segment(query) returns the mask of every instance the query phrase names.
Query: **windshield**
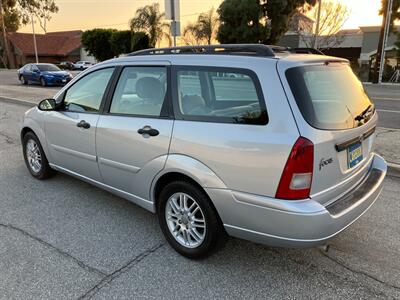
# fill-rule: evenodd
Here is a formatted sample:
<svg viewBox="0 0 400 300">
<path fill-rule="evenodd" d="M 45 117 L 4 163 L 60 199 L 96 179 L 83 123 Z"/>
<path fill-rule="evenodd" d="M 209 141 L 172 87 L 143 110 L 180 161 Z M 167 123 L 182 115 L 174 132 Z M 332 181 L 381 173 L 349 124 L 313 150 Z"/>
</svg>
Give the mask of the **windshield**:
<svg viewBox="0 0 400 300">
<path fill-rule="evenodd" d="M 37 65 L 38 69 L 41 71 L 60 71 L 60 70 L 57 66 L 50 64 L 45 64 L 41 65 Z"/>
<path fill-rule="evenodd" d="M 365 92 L 361 83 L 352 71 L 349 65 L 341 63 L 328 63 L 330 64 L 297 67 L 286 70 L 287 79 L 298 106 L 305 120 L 312 126 L 319 129 L 329 130 L 348 129 L 363 125 L 372 117 L 374 109 L 371 101 Z"/>
</svg>

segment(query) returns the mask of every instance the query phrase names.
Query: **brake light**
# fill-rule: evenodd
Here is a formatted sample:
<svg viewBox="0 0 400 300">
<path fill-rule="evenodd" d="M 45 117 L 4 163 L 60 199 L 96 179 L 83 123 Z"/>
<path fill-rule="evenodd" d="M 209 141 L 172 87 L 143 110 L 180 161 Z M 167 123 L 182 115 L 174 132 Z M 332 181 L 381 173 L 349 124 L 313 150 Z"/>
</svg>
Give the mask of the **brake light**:
<svg viewBox="0 0 400 300">
<path fill-rule="evenodd" d="M 314 149 L 313 143 L 304 137 L 299 137 L 293 147 L 289 156 L 282 174 L 276 194 L 276 198 L 282 199 L 293 200 L 308 198 L 310 193 L 313 171 Z"/>
</svg>

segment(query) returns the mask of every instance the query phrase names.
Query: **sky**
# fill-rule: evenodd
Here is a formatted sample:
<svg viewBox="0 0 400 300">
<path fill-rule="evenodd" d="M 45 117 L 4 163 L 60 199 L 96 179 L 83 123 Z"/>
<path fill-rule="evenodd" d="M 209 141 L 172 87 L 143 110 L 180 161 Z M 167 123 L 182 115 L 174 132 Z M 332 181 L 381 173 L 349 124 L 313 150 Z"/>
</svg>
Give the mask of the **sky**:
<svg viewBox="0 0 400 300">
<path fill-rule="evenodd" d="M 128 29 L 128 20 L 133 17 L 137 8 L 155 2 L 159 2 L 161 10 L 164 10 L 164 0 L 61 0 L 54 0 L 59 8 L 59 12 L 53 16 L 47 27 L 47 32 L 70 30 L 85 30 L 95 28 L 103 28 Z M 378 11 L 380 7 L 381 0 L 336 0 L 346 4 L 349 8 L 351 13 L 343 28 L 346 29 L 358 28 L 359 26 L 380 25 L 382 20 L 378 15 Z M 223 0 L 180 0 L 181 18 L 182 29 L 188 22 L 195 20 L 199 13 L 207 11 L 212 7 L 217 8 Z M 22 32 L 32 32 L 32 25 L 29 24 L 18 31 Z M 35 27 L 37 33 L 43 33 L 38 24 Z"/>
</svg>

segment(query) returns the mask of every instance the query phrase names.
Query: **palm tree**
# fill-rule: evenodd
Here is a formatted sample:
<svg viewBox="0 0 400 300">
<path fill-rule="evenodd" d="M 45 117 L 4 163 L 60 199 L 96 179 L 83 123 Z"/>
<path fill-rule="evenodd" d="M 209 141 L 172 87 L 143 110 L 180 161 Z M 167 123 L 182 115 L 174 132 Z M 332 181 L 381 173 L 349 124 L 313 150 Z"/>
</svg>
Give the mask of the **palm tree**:
<svg viewBox="0 0 400 300">
<path fill-rule="evenodd" d="M 196 22 L 187 25 L 184 30 L 183 34 L 185 42 L 189 44 L 194 40 L 196 44 L 206 44 L 210 45 L 215 39 L 219 24 L 219 20 L 215 12 L 214 8 L 211 8 L 208 12 L 200 14 Z"/>
<path fill-rule="evenodd" d="M 159 43 L 165 36 L 168 40 L 169 44 L 171 44 L 171 39 L 168 33 L 170 28 L 169 24 L 164 21 L 165 14 L 160 12 L 159 5 L 158 3 L 154 3 L 151 5 L 147 5 L 138 9 L 137 10 L 135 16 L 130 21 L 130 26 L 132 31 L 141 31 L 146 32 L 149 36 L 149 43 L 151 47 L 155 47 L 157 43 Z"/>
</svg>

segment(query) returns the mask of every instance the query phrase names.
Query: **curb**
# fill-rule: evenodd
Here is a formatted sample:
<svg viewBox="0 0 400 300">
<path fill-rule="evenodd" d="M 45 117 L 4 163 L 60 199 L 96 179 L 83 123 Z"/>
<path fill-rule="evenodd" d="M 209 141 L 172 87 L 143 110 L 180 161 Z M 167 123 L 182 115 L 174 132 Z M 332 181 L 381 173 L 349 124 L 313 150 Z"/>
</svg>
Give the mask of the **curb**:
<svg viewBox="0 0 400 300">
<path fill-rule="evenodd" d="M 387 174 L 390 176 L 399 177 L 400 179 L 400 164 L 393 163 L 387 162 Z"/>
<path fill-rule="evenodd" d="M 30 101 L 18 99 L 15 98 L 5 97 L 0 96 L 0 101 L 11 103 L 14 103 L 26 106 L 32 107 L 37 105 L 37 103 Z"/>
</svg>

